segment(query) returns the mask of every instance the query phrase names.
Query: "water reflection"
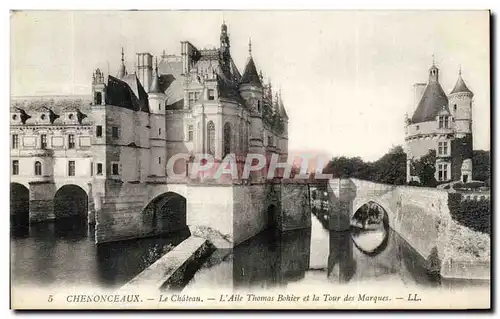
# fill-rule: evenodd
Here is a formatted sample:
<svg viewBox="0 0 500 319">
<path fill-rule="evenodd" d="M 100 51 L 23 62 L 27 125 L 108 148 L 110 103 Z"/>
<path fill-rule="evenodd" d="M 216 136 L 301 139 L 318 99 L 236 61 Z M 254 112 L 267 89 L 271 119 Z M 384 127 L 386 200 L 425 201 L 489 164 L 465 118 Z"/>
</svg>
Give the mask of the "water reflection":
<svg viewBox="0 0 500 319">
<path fill-rule="evenodd" d="M 87 224 L 85 219 L 74 218 L 60 219 L 56 222 L 35 224 L 22 228 L 15 228 L 11 230 L 11 279 L 14 284 L 59 285 L 92 285 L 114 287 L 123 285 L 155 261 L 161 256 L 187 238 L 190 234 L 187 228 L 173 234 L 161 236 L 96 245 L 94 241 L 94 227 Z"/>
<path fill-rule="evenodd" d="M 400 236 L 383 223 L 381 227 L 362 230 L 354 228 L 348 231 L 338 232 L 326 230 L 313 214 L 312 229 L 292 231 L 281 234 L 271 231 L 265 231 L 234 248 L 232 254 L 226 252 L 224 256 L 231 256 L 232 260 L 223 262 L 224 266 L 212 260 L 204 265 L 187 286 L 187 290 L 206 287 L 228 287 L 228 282 L 232 282 L 232 287 L 240 290 L 273 287 L 305 282 L 323 276 L 325 282 L 336 284 L 357 283 L 368 280 L 400 282 L 406 285 L 436 285 L 435 281 L 427 275 L 424 261 Z M 232 272 L 226 271 L 232 268 Z"/>
</svg>

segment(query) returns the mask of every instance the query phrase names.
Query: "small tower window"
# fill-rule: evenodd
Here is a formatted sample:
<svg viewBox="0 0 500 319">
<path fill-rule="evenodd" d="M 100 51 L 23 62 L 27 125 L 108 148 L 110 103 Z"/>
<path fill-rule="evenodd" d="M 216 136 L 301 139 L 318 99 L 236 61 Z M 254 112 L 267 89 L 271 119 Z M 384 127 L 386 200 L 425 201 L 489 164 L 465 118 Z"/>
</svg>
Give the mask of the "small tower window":
<svg viewBox="0 0 500 319">
<path fill-rule="evenodd" d="M 215 100 L 215 90 L 213 89 L 209 89 L 208 92 L 208 100 Z"/>
<path fill-rule="evenodd" d="M 17 160 L 13 160 L 12 163 L 12 175 L 19 175 L 19 161 Z"/>
<path fill-rule="evenodd" d="M 159 103 L 159 107 L 158 105 L 159 110 L 161 110 L 161 103 Z"/>
<path fill-rule="evenodd" d="M 45 120 L 46 119 L 46 115 L 44 114 L 43 114 L 40 116 L 41 120 Z"/>
<path fill-rule="evenodd" d="M 95 105 L 101 105 L 102 103 L 102 96 L 101 92 L 96 92 L 95 94 L 94 101 Z"/>
<path fill-rule="evenodd" d="M 47 138 L 46 134 L 41 134 L 41 149 L 46 149 L 47 147 Z"/>
<path fill-rule="evenodd" d="M 97 163 L 97 175 L 99 175 L 99 176 L 103 174 L 103 167 L 102 163 Z"/>
<path fill-rule="evenodd" d="M 161 157 L 158 157 L 158 163 L 161 164 Z"/>
<path fill-rule="evenodd" d="M 35 175 L 38 176 L 42 175 L 42 167 L 40 162 L 38 161 L 36 161 L 35 164 Z"/>
<path fill-rule="evenodd" d="M 188 128 L 188 141 L 193 141 L 194 137 L 194 132 L 193 125 L 189 125 Z"/>
<path fill-rule="evenodd" d="M 259 113 L 261 111 L 260 100 L 257 101 L 257 107 Z"/>
<path fill-rule="evenodd" d="M 70 119 L 68 120 L 73 120 L 74 116 L 73 114 L 69 114 L 68 118 Z"/>
<path fill-rule="evenodd" d="M 158 135 L 161 136 L 161 128 L 159 128 L 158 131 Z"/>
<path fill-rule="evenodd" d="M 453 109 L 456 113 L 457 110 L 457 104 L 454 104 Z"/>
<path fill-rule="evenodd" d="M 102 137 L 102 127 L 101 125 L 97 125 L 96 128 L 96 137 Z"/>
</svg>

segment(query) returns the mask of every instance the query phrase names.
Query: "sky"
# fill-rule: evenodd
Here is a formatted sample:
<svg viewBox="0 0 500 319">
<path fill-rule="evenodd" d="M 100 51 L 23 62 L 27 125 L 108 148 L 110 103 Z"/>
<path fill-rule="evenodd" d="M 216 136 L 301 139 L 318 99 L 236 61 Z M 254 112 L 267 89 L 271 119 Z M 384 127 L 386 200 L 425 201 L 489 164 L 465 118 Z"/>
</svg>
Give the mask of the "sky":
<svg viewBox="0 0 500 319">
<path fill-rule="evenodd" d="M 445 92 L 449 93 L 455 84 L 460 66 L 465 83 L 474 92 L 473 121 L 474 149 L 490 150 L 490 109 L 489 20 L 487 11 L 75 11 L 59 11 L 47 12 L 25 11 L 11 14 L 11 94 L 17 96 L 32 95 L 90 95 L 92 72 L 99 67 L 106 73 L 116 75 L 120 60 L 120 50 L 124 47 L 126 64 L 129 71 L 133 70 L 135 52 L 180 54 L 180 41 L 188 40 L 198 48 L 219 46 L 220 25 L 225 19 L 231 42 L 231 53 L 241 73 L 248 57 L 248 41 L 251 36 L 253 59 L 266 78 L 271 79 L 274 88 L 280 87 L 289 118 L 289 150 L 294 151 L 309 151 L 334 156 L 358 156 L 370 161 L 378 159 L 392 147 L 404 144 L 404 125 L 405 111 L 410 115 L 414 109 L 413 83 L 426 82 L 433 57 L 440 71 L 440 82 Z"/>
</svg>

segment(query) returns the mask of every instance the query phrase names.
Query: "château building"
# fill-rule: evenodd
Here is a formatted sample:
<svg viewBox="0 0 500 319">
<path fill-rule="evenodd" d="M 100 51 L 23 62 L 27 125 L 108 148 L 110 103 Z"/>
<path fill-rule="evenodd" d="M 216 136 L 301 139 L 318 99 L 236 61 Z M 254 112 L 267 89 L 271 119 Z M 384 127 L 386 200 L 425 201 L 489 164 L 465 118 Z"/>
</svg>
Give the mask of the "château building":
<svg viewBox="0 0 500 319">
<path fill-rule="evenodd" d="M 412 162 L 427 154 L 432 150 L 436 150 L 436 166 L 435 177 L 438 182 L 457 181 L 467 182 L 472 180 L 472 157 L 473 151 L 472 128 L 472 116 L 473 92 L 468 88 L 463 79 L 460 71 L 455 85 L 449 94 L 445 93 L 439 81 L 439 70 L 433 62 L 429 70 L 428 83 L 418 83 L 414 84 L 415 104 L 415 109 L 411 118 L 406 117 L 405 124 L 405 136 L 407 159 L 407 182 L 419 179 L 412 170 Z"/>
<path fill-rule="evenodd" d="M 57 209 L 53 199 L 64 185 L 76 185 L 85 191 L 89 200 L 89 212 L 100 208 L 112 194 L 113 185 L 130 185 L 167 184 L 169 178 L 166 167 L 170 158 L 176 154 L 211 154 L 219 162 L 230 152 L 242 157 L 249 153 L 267 155 L 275 153 L 285 159 L 288 152 L 288 118 L 280 92 L 273 90 L 270 81 L 266 83 L 253 58 L 250 41 L 248 61 L 241 73 L 231 55 L 231 44 L 226 23 L 221 24 L 219 48 L 201 49 L 186 40 L 181 42 L 181 55 L 163 54 L 158 58 L 149 53 L 137 53 L 134 58 L 135 69 L 128 70 L 123 48 L 121 54 L 121 63 L 116 75 L 106 75 L 99 68 L 93 72 L 90 96 L 16 97 L 11 98 L 10 132 L 11 136 L 11 187 L 23 186 L 29 190 L 29 221 L 53 219 Z M 188 167 L 189 158 L 176 160 L 176 173 Z"/>
</svg>

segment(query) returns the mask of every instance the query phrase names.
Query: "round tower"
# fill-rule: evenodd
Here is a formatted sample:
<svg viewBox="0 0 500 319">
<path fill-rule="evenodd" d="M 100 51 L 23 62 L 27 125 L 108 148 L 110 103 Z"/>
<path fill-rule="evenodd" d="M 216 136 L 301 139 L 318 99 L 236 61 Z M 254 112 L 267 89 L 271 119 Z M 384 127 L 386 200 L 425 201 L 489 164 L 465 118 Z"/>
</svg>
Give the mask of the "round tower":
<svg viewBox="0 0 500 319">
<path fill-rule="evenodd" d="M 454 180 L 460 180 L 464 182 L 472 181 L 472 163 L 473 149 L 472 126 L 472 105 L 473 93 L 466 85 L 462 77 L 461 70 L 459 70 L 459 75 L 455 86 L 449 95 L 449 108 L 454 119 L 454 135 L 455 139 L 452 143 L 452 174 Z"/>
<path fill-rule="evenodd" d="M 166 168 L 165 170 L 167 157 L 166 150 L 166 112 L 165 108 L 167 95 L 162 91 L 158 70 L 157 60 L 156 60 L 154 73 L 148 95 L 150 114 L 150 146 L 151 154 L 150 175 L 162 177 L 165 176 Z"/>
<path fill-rule="evenodd" d="M 451 92 L 449 96 L 449 107 L 453 117 L 455 121 L 455 127 L 456 137 L 463 137 L 467 134 L 472 134 L 472 102 L 473 94 L 466 85 L 461 75 L 461 71 L 460 69 L 458 79 L 454 88 Z"/>
</svg>

